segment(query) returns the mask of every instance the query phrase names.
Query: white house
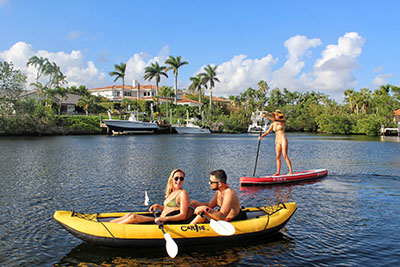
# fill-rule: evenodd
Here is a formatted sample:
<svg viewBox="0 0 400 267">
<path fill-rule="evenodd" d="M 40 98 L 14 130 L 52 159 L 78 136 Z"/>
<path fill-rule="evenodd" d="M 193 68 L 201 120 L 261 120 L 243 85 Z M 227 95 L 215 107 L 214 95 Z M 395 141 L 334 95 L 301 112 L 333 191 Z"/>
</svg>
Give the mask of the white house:
<svg viewBox="0 0 400 267">
<path fill-rule="evenodd" d="M 152 85 L 145 85 L 139 84 L 137 80 L 133 80 L 133 85 L 124 85 L 124 98 L 134 100 L 138 99 L 148 101 L 154 101 L 154 97 L 156 94 L 156 86 Z M 97 96 L 101 96 L 107 98 L 111 101 L 117 102 L 122 101 L 122 85 L 113 85 L 104 87 L 88 89 L 90 93 Z M 202 103 L 197 101 L 188 99 L 185 97 L 183 92 L 178 90 L 177 95 L 177 104 L 180 105 L 196 106 L 198 107 L 202 106 Z M 159 97 L 159 103 L 169 102 L 173 102 L 174 98 Z"/>
</svg>

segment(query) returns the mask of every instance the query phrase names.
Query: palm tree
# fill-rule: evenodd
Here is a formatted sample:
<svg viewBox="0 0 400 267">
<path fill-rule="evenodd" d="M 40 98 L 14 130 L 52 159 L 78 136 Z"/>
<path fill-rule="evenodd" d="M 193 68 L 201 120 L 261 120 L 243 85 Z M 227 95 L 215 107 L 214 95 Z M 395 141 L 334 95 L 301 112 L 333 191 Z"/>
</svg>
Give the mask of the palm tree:
<svg viewBox="0 0 400 267">
<path fill-rule="evenodd" d="M 258 85 L 259 89 L 263 94 L 267 94 L 268 90 L 270 89 L 266 81 L 262 80 L 260 80 L 257 85 Z"/>
<path fill-rule="evenodd" d="M 371 96 L 371 92 L 368 88 L 364 88 L 360 90 L 362 105 L 362 109 L 363 113 L 367 113 L 367 108 L 370 104 L 372 98 Z"/>
<path fill-rule="evenodd" d="M 47 86 L 55 88 L 59 87 L 62 85 L 67 83 L 66 78 L 66 77 L 61 71 L 60 67 L 54 62 L 48 62 L 50 63 L 46 64 L 44 72 L 45 75 L 49 75 L 49 82 L 48 80 Z"/>
<path fill-rule="evenodd" d="M 62 103 L 64 99 L 67 99 L 68 89 L 67 89 L 63 87 L 56 87 L 54 90 L 54 94 L 59 96 L 59 103 L 58 103 L 59 105 L 58 114 L 61 115 L 61 111 Z"/>
<path fill-rule="evenodd" d="M 207 87 L 207 83 L 206 85 L 205 80 L 203 76 L 199 74 L 194 77 L 190 77 L 190 81 L 192 82 L 190 86 L 189 85 L 189 90 L 193 92 L 194 92 L 198 91 L 199 95 L 199 102 L 203 101 L 202 100 L 201 98 L 202 96 L 202 89 L 203 85 L 206 89 Z"/>
<path fill-rule="evenodd" d="M 169 86 L 162 86 L 160 90 L 160 95 L 166 98 L 170 98 L 175 96 L 175 95 L 171 87 Z M 168 116 L 168 101 L 165 101 L 166 107 L 166 113 L 167 113 L 166 115 Z"/>
<path fill-rule="evenodd" d="M 113 71 L 109 72 L 109 75 L 112 76 L 116 76 L 116 78 L 114 80 L 115 83 L 118 79 L 121 79 L 122 81 L 122 101 L 124 98 L 124 81 L 126 69 L 126 63 L 120 63 L 120 65 L 116 64 L 114 65 L 115 71 Z"/>
<path fill-rule="evenodd" d="M 214 88 L 215 84 L 215 82 L 220 82 L 218 78 L 217 77 L 216 70 L 218 66 L 211 67 L 213 66 L 209 65 L 208 66 L 204 68 L 205 72 L 200 74 L 203 76 L 205 84 L 209 83 L 210 95 L 210 109 L 212 109 L 212 89 Z"/>
<path fill-rule="evenodd" d="M 46 68 L 46 65 L 50 63 L 49 62 L 47 58 L 40 57 L 40 58 L 36 56 L 32 56 L 28 61 L 26 65 L 28 66 L 31 65 L 38 68 L 36 78 L 36 84 L 38 83 L 41 76 L 44 72 Z"/>
<path fill-rule="evenodd" d="M 166 69 L 167 71 L 172 70 L 174 71 L 175 81 L 175 98 L 174 103 L 176 106 L 177 102 L 177 83 L 178 71 L 179 67 L 183 66 L 184 65 L 189 63 L 185 61 L 181 61 L 181 56 L 176 57 L 170 56 L 164 63 L 170 66 Z"/>
<path fill-rule="evenodd" d="M 168 78 L 168 76 L 166 72 L 165 73 L 166 67 L 167 66 L 160 66 L 158 62 L 154 62 L 156 63 L 152 63 L 151 66 L 149 66 L 145 68 L 145 72 L 144 79 L 149 81 L 153 79 L 154 78 L 156 82 L 156 95 L 158 95 L 159 83 L 161 79 L 161 75 L 162 75 Z"/>
<path fill-rule="evenodd" d="M 349 102 L 351 110 L 352 113 L 353 111 L 353 102 L 352 102 L 354 99 L 355 95 L 355 91 L 351 89 L 348 89 L 344 92 L 345 98 L 346 96 L 345 100 L 347 98 Z"/>
</svg>

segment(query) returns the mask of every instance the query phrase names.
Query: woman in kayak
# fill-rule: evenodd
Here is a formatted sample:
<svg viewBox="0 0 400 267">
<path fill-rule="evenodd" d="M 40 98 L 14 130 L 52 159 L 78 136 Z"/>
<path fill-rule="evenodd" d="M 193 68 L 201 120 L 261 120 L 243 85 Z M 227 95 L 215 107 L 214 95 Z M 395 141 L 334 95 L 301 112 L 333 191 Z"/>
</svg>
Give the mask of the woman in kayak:
<svg viewBox="0 0 400 267">
<path fill-rule="evenodd" d="M 285 159 L 289 169 L 289 174 L 293 174 L 293 170 L 292 167 L 291 162 L 287 154 L 288 146 L 288 142 L 285 133 L 285 121 L 283 113 L 279 109 L 274 112 L 270 113 L 273 117 L 269 117 L 264 113 L 263 116 L 273 121 L 269 129 L 258 138 L 260 140 L 265 136 L 269 134 L 273 130 L 275 133 L 275 145 L 277 165 L 277 172 L 273 176 L 280 175 L 281 163 L 281 154 L 283 154 L 284 159 Z"/>
<path fill-rule="evenodd" d="M 140 215 L 133 213 L 129 213 L 119 218 L 112 220 L 111 222 L 123 224 L 150 222 L 154 221 L 155 222 L 180 221 L 187 219 L 189 204 L 189 196 L 186 190 L 182 188 L 184 181 L 185 173 L 180 169 L 176 169 L 171 172 L 168 180 L 165 193 L 166 193 L 165 198 L 163 205 L 157 204 L 152 205 L 149 209 L 150 212 L 156 212 L 157 209 L 161 211 L 161 215 L 156 219 L 152 217 Z"/>
</svg>

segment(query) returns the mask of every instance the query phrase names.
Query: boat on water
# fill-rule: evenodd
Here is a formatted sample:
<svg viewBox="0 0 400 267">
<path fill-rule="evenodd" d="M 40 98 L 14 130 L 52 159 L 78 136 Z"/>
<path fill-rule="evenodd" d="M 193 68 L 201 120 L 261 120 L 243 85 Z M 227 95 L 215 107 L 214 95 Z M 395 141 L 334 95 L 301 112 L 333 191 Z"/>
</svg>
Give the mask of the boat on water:
<svg viewBox="0 0 400 267">
<path fill-rule="evenodd" d="M 268 176 L 246 177 L 240 177 L 240 185 L 261 185 L 282 184 L 287 183 L 304 181 L 314 179 L 320 178 L 325 176 L 328 174 L 328 170 L 324 169 L 317 169 L 315 170 L 309 170 L 298 172 L 292 174 L 288 174 L 273 176 Z"/>
<path fill-rule="evenodd" d="M 251 123 L 248 127 L 247 133 L 255 133 L 260 134 L 258 133 L 267 131 L 269 126 L 268 124 L 262 116 L 263 113 L 267 113 L 264 111 L 255 111 L 257 112 L 253 112 L 251 118 Z"/>
<path fill-rule="evenodd" d="M 179 123 L 175 125 L 174 124 L 174 128 L 178 134 L 211 134 L 211 132 L 209 128 L 208 127 L 200 126 L 194 123 L 198 123 L 201 121 L 197 118 L 193 118 L 189 119 L 189 115 L 187 111 L 187 117 L 185 126 Z"/>
<path fill-rule="evenodd" d="M 277 232 L 286 224 L 297 209 L 296 202 L 286 203 L 281 202 L 275 205 L 259 207 L 243 208 L 242 209 L 246 219 L 230 222 L 234 229 L 234 233 L 229 235 L 221 235 L 217 233 L 211 225 L 213 223 L 203 223 L 194 225 L 177 222 L 173 224 L 170 222 L 163 224 L 163 230 L 179 245 L 188 245 L 193 246 L 214 243 L 223 243 L 257 238 L 270 236 Z M 156 223 L 125 224 L 120 224 L 108 222 L 112 219 L 123 216 L 126 212 L 87 214 L 70 211 L 56 211 L 53 216 L 56 221 L 69 232 L 79 238 L 88 243 L 102 246 L 117 247 L 161 247 L 165 246 L 165 241 L 163 232 Z M 148 216 L 154 216 L 149 212 L 138 212 L 137 214 Z"/>
<path fill-rule="evenodd" d="M 174 127 L 178 134 L 211 134 L 211 132 L 209 128 L 197 125 L 191 122 L 187 122 L 186 125 L 174 125 Z"/>
<path fill-rule="evenodd" d="M 109 110 L 108 113 L 109 119 L 103 120 L 106 125 L 109 129 L 111 131 L 114 133 L 152 133 L 160 128 L 158 124 L 155 122 L 146 122 L 138 120 L 138 115 L 142 115 L 146 113 L 132 112 L 131 112 L 128 120 L 124 120 L 112 119 L 111 117 L 111 113 Z"/>
</svg>

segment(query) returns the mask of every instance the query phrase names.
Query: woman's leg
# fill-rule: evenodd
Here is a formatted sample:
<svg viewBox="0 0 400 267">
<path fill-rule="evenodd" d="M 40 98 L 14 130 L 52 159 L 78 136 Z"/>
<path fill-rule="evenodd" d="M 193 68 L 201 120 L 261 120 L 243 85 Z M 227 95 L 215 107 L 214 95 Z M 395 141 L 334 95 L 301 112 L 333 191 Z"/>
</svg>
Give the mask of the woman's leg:
<svg viewBox="0 0 400 267">
<path fill-rule="evenodd" d="M 128 213 L 128 214 L 110 221 L 110 222 L 122 224 L 138 223 L 145 222 L 149 222 L 154 221 L 154 218 L 152 217 L 140 215 L 138 215 L 134 213 Z"/>
<path fill-rule="evenodd" d="M 279 143 L 275 145 L 276 153 L 276 158 L 277 172 L 274 174 L 272 175 L 275 176 L 280 175 L 281 163 L 281 156 L 282 148 L 280 144 Z"/>
<path fill-rule="evenodd" d="M 284 159 L 285 159 L 289 169 L 289 174 L 293 174 L 293 171 L 291 162 L 287 154 L 288 147 L 288 143 L 286 139 L 282 142 L 282 152 Z"/>
</svg>

